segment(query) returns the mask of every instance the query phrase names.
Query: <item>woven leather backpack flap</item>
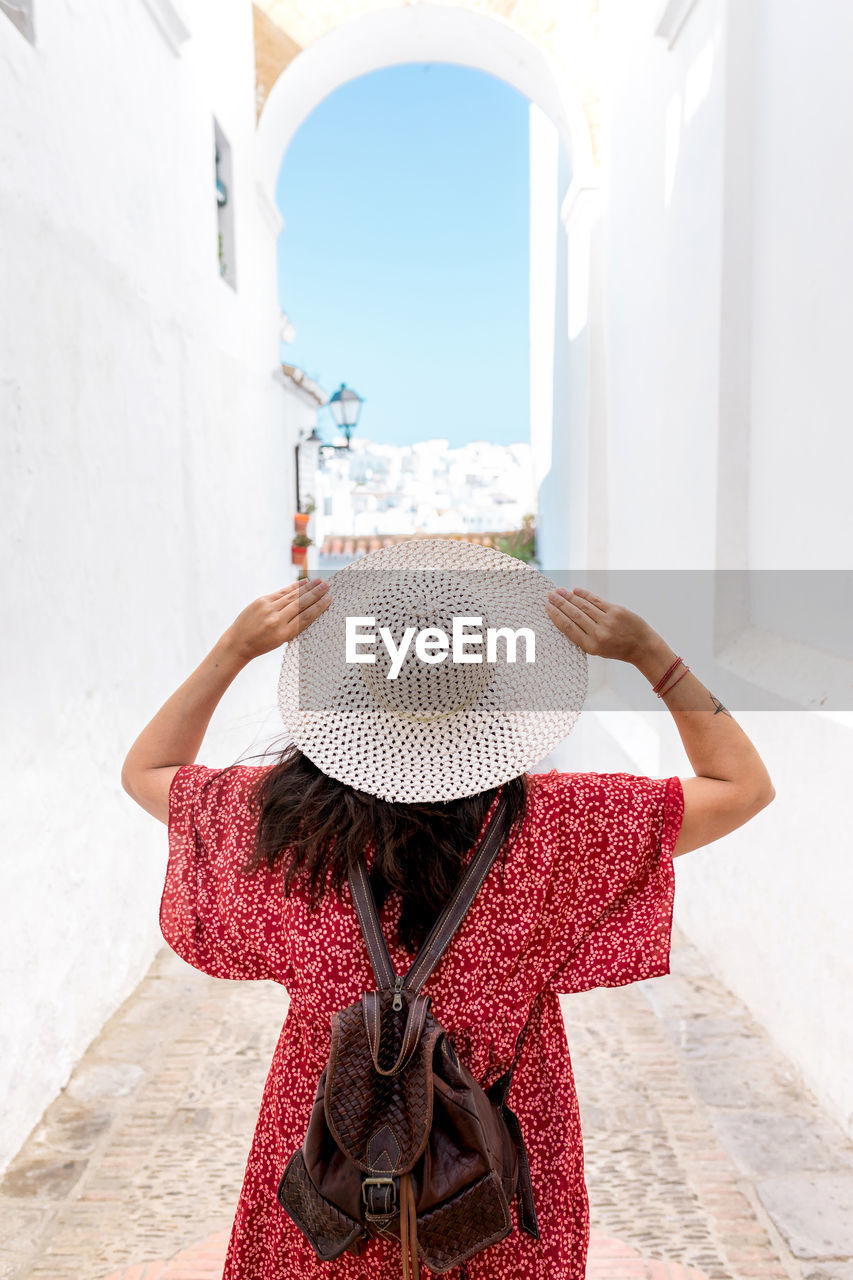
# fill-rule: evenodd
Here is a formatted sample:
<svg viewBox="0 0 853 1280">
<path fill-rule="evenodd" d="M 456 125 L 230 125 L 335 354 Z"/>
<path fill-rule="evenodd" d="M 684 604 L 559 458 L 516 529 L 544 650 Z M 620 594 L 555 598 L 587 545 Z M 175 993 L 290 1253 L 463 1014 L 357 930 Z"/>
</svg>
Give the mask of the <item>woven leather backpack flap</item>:
<svg viewBox="0 0 853 1280">
<path fill-rule="evenodd" d="M 393 991 L 369 993 L 362 1001 L 333 1016 L 331 1050 L 326 1075 L 325 1110 L 327 1124 L 340 1149 L 363 1171 L 397 1176 L 410 1170 L 426 1145 L 432 1118 L 433 1050 L 442 1031 L 429 1012 L 429 1001 L 405 992 L 403 1011 L 392 1010 Z M 395 1072 L 406 1032 L 414 1019 L 420 1030 L 410 1054 Z M 377 1045 L 378 1071 L 372 1050 Z"/>
</svg>

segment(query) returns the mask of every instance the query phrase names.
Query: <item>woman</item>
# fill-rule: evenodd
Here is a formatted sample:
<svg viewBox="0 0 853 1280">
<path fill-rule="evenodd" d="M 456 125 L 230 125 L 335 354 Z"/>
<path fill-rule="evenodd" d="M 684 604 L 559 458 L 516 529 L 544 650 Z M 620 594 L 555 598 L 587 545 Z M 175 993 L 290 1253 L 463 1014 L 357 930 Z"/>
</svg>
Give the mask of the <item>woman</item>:
<svg viewBox="0 0 853 1280">
<path fill-rule="evenodd" d="M 583 1280 L 589 1227 L 578 1108 L 558 994 L 624 984 L 668 972 L 674 884 L 672 860 L 744 825 L 773 799 L 774 789 L 757 751 L 730 714 L 641 616 L 580 588 L 559 591 L 539 572 L 484 547 L 438 540 L 408 543 L 367 556 L 331 578 L 292 585 L 248 605 L 140 735 L 123 764 L 122 785 L 142 807 L 169 826 L 169 859 L 159 918 L 165 939 L 187 963 L 220 978 L 282 982 L 292 998 L 264 1091 L 228 1249 L 224 1280 L 387 1280 L 400 1275 L 400 1246 L 374 1237 L 363 1254 L 322 1263 L 275 1197 L 282 1172 L 304 1137 L 319 1076 L 328 1058 L 330 1017 L 376 986 L 347 885 L 347 868 L 365 858 L 395 973 L 404 973 L 504 794 L 510 801 L 502 851 L 426 989 L 463 1062 L 485 1088 L 502 1076 L 521 1044 L 510 1096 L 527 1148 L 540 1238 L 520 1231 L 514 1202 L 512 1233 L 446 1274 L 469 1280 Z M 695 776 L 656 779 L 623 773 L 529 772 L 572 729 L 586 692 L 588 654 L 633 664 L 646 678 L 674 718 Z M 275 764 L 217 770 L 193 763 L 214 710 L 229 683 L 253 658 L 285 644 L 278 698 L 292 741 Z M 486 621 L 502 639 L 492 641 L 472 625 Z M 464 642 L 454 648 L 458 620 Z"/>
</svg>

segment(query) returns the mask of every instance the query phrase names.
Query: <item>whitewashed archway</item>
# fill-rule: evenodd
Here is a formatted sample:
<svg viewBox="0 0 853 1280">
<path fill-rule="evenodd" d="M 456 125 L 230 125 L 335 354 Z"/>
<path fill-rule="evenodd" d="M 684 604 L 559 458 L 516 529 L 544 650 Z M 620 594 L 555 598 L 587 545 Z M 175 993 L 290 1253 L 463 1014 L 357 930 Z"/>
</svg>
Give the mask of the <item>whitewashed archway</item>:
<svg viewBox="0 0 853 1280">
<path fill-rule="evenodd" d="M 588 117 L 580 90 L 584 67 L 569 67 L 534 38 L 495 17 L 457 5 L 407 5 L 356 15 L 316 39 L 288 63 L 268 92 L 257 128 L 257 172 L 260 198 L 274 234 L 282 227 L 274 196 L 284 155 L 299 127 L 322 101 L 344 83 L 382 68 L 413 62 L 442 62 L 466 66 L 491 74 L 520 91 L 553 124 L 568 159 L 553 173 L 556 200 L 538 230 L 551 247 L 542 255 L 534 245 L 531 262 L 531 344 L 531 439 L 539 498 L 540 552 L 549 568 L 603 556 L 606 533 L 604 523 L 603 419 L 593 384 L 602 353 L 597 281 L 599 268 L 592 242 L 598 219 L 598 177 Z M 547 186 L 531 172 L 532 191 Z M 572 476 L 570 501 L 565 489 L 566 475 Z"/>
<path fill-rule="evenodd" d="M 578 96 L 567 87 L 571 81 L 546 50 L 502 21 L 455 6 L 421 5 L 389 9 L 354 17 L 312 43 L 285 68 L 270 91 L 257 126 L 258 176 L 264 195 L 272 203 L 283 154 L 302 123 L 320 102 L 345 82 L 381 68 L 411 62 L 446 62 L 477 68 L 507 82 L 539 106 L 554 122 L 571 157 L 573 184 L 581 177 L 585 185 L 593 181 L 593 162 L 588 123 Z"/>
</svg>

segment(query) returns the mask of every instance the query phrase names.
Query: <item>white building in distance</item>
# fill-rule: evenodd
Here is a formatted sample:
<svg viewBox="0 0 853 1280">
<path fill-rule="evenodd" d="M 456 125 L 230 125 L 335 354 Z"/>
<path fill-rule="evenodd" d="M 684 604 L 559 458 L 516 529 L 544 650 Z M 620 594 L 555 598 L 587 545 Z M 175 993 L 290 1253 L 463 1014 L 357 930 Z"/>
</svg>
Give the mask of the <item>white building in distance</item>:
<svg viewBox="0 0 853 1280">
<path fill-rule="evenodd" d="M 324 561 L 334 538 L 364 538 L 376 535 L 477 534 L 519 529 L 525 517 L 535 513 L 535 491 L 530 444 L 526 443 L 503 445 L 481 440 L 453 448 L 447 438 L 434 438 L 408 445 L 380 444 L 364 438 L 352 440 L 351 448 L 324 448 L 316 480 L 316 539 Z"/>
</svg>

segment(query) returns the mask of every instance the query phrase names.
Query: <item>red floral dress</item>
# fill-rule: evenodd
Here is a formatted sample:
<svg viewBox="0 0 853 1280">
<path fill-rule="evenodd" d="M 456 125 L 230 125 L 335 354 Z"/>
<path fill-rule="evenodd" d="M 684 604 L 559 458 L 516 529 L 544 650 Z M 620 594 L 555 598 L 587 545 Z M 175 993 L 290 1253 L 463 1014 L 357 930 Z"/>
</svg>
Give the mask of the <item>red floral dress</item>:
<svg viewBox="0 0 853 1280">
<path fill-rule="evenodd" d="M 514 1201 L 512 1234 L 445 1275 L 458 1280 L 583 1280 L 590 1224 L 578 1106 L 558 994 L 625 984 L 668 972 L 674 886 L 672 854 L 683 816 L 683 793 L 679 777 L 656 779 L 623 773 L 530 774 L 525 822 L 505 861 L 500 854 L 450 948 L 424 988 L 432 998 L 432 1009 L 476 1078 L 488 1087 L 509 1065 L 517 1035 L 532 1010 L 531 1022 L 510 1091 L 509 1104 L 519 1117 L 529 1156 L 541 1241 L 519 1232 Z M 284 898 L 280 872 L 263 867 L 253 878 L 238 871 L 254 838 L 246 793 L 265 768 L 242 766 L 222 775 L 202 765 L 187 765 L 176 771 L 169 796 L 169 857 L 160 911 L 162 936 L 185 962 L 220 979 L 279 981 L 290 995 L 290 1004 L 268 1074 L 230 1238 L 223 1280 L 399 1280 L 402 1256 L 396 1243 L 373 1238 L 360 1258 L 350 1254 L 323 1264 L 275 1198 L 287 1159 L 302 1144 L 317 1083 L 328 1057 L 330 1016 L 376 986 L 347 886 L 344 901 L 329 895 L 313 916 L 301 891 Z M 414 957 L 397 945 L 393 932 L 401 901 L 391 893 L 380 915 L 396 972 L 405 972 Z"/>
</svg>

